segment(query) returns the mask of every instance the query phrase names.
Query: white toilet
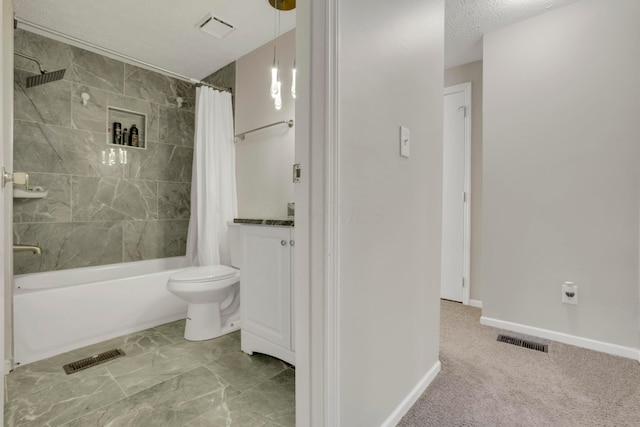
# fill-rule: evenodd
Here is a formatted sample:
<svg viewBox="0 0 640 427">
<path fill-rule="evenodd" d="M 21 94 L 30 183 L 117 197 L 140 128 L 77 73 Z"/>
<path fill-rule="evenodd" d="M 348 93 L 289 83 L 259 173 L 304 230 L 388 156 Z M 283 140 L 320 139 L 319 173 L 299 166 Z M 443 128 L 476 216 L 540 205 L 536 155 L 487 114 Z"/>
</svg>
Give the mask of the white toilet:
<svg viewBox="0 0 640 427">
<path fill-rule="evenodd" d="M 191 341 L 199 341 L 211 339 L 240 329 L 240 274 L 239 269 L 223 265 L 190 267 L 170 276 L 167 285 L 168 290 L 188 303 L 188 307 L 184 338 Z M 240 257 L 240 224 L 229 224 L 229 234 L 230 256 L 232 265 L 238 266 Z"/>
</svg>

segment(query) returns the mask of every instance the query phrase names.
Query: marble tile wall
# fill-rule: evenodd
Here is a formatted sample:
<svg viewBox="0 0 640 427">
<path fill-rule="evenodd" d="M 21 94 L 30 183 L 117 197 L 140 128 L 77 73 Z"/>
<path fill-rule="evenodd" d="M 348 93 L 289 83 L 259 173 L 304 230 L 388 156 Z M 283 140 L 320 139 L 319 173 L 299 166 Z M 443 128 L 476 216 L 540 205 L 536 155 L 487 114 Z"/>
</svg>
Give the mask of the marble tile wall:
<svg viewBox="0 0 640 427">
<path fill-rule="evenodd" d="M 230 88 L 232 89 L 232 93 L 235 93 L 236 73 L 236 62 L 234 61 L 203 79 L 203 81 L 213 84 L 219 87 Z"/>
<path fill-rule="evenodd" d="M 232 92 L 232 109 L 234 112 L 234 124 L 235 122 L 235 97 L 236 89 L 235 91 L 236 81 L 236 62 L 234 61 L 203 79 L 201 79 L 205 82 L 210 83 L 216 86 L 223 88 L 230 88 Z"/>
<path fill-rule="evenodd" d="M 190 187 L 193 150 L 195 89 L 193 85 L 22 30 L 15 30 L 15 50 L 37 58 L 47 70 L 66 69 L 64 80 L 26 89 L 26 77 L 39 73 L 36 64 L 15 55 L 14 110 L 14 170 L 29 172 L 31 186 L 41 186 L 49 190 L 45 199 L 14 199 L 14 244 L 39 244 L 43 249 L 43 256 L 21 253 L 14 255 L 14 272 L 18 274 L 184 255 L 190 207 Z M 102 165 L 102 151 L 114 146 L 107 144 L 107 106 L 144 113 L 147 117 L 147 149 L 128 149 L 128 165 Z M 84 91 L 91 97 L 86 107 L 80 95 Z M 181 108 L 177 108 L 176 97 L 184 98 Z"/>
</svg>

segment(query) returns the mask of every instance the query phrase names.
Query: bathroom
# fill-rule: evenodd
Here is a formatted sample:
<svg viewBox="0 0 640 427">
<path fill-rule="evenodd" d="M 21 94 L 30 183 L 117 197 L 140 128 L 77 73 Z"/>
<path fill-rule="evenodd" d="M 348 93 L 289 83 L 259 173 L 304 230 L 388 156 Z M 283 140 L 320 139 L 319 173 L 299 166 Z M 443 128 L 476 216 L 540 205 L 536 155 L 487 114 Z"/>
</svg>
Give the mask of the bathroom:
<svg viewBox="0 0 640 427">
<path fill-rule="evenodd" d="M 36 294 L 30 287 L 84 283 L 85 277 L 105 279 L 117 271 L 106 298 L 118 287 L 127 301 L 141 299 L 123 283 L 116 284 L 124 270 L 135 276 L 187 267 L 185 256 L 189 224 L 196 109 L 196 84 L 144 66 L 87 49 L 77 40 L 60 40 L 60 34 L 47 33 L 18 16 L 14 42 L 15 51 L 38 59 L 49 70 L 66 70 L 63 79 L 27 88 L 25 81 L 39 71 L 31 60 L 16 56 L 14 75 L 14 170 L 28 173 L 30 191 L 43 197 L 15 198 L 13 236 L 16 245 L 41 247 L 43 253 L 15 252 L 16 299 Z M 28 312 L 29 302 L 6 310 L 6 328 L 35 332 L 25 343 L 17 331 L 12 338 L 18 355 L 10 344 L 4 357 L 16 368 L 7 378 L 5 420 L 13 425 L 82 425 L 81 417 L 102 406 L 121 413 L 128 410 L 146 420 L 144 411 L 137 413 L 141 398 L 156 399 L 150 390 L 170 388 L 173 380 L 193 380 L 202 375 L 215 377 L 208 395 L 214 402 L 233 400 L 243 412 L 254 403 L 255 407 L 242 417 L 232 403 L 224 411 L 202 404 L 181 413 L 187 421 L 240 417 L 238 423 L 249 422 L 244 416 L 273 425 L 292 425 L 294 420 L 293 371 L 291 353 L 265 357 L 257 346 L 252 357 L 240 352 L 240 331 L 215 339 L 192 343 L 183 340 L 185 304 L 167 304 L 167 312 L 157 309 L 167 298 L 164 279 L 155 307 L 138 306 L 113 299 L 111 304 L 85 304 L 76 293 L 66 294 L 67 306 L 55 307 L 50 293 L 40 296 L 50 304 Z M 235 135 L 273 123 L 280 124 L 235 138 L 238 219 L 286 219 L 272 229 L 287 230 L 287 246 L 293 246 L 292 224 L 294 137 L 295 100 L 290 90 L 295 59 L 294 11 L 282 13 L 276 27 L 277 38 L 250 51 L 201 80 L 233 92 Z M 125 347 L 126 358 L 136 359 L 126 370 L 115 360 L 66 378 L 61 365 L 79 358 L 78 348 L 88 345 L 99 353 L 117 344 Z M 114 147 L 108 124 L 113 121 L 109 114 L 132 114 L 140 129 L 140 147 Z M 282 70 L 282 108 L 277 110 L 269 93 L 270 71 L 275 55 Z M 58 390 L 68 389 L 70 406 L 51 404 L 55 409 L 42 413 L 37 405 L 53 386 Z M 89 325 L 82 338 L 64 336 L 64 341 L 46 329 L 67 331 L 81 322 Z M 91 390 L 85 402 L 73 396 L 81 384 Z M 205 356 L 195 356 L 185 350 L 189 345 Z M 164 367 L 162 372 L 149 372 L 149 365 Z M 104 328 L 95 318 L 109 318 Z M 105 375 L 115 378 L 104 387 Z M 91 369 L 100 369 L 98 377 L 91 376 Z M 65 352 L 69 359 L 57 366 Z M 282 408 L 268 407 L 276 400 Z M 213 365 L 225 371 L 212 373 Z M 79 323 L 77 314 L 87 315 Z M 235 360 L 231 353 L 245 356 Z M 275 25 L 270 21 L 272 39 Z M 131 375 L 141 369 L 145 374 Z"/>
</svg>

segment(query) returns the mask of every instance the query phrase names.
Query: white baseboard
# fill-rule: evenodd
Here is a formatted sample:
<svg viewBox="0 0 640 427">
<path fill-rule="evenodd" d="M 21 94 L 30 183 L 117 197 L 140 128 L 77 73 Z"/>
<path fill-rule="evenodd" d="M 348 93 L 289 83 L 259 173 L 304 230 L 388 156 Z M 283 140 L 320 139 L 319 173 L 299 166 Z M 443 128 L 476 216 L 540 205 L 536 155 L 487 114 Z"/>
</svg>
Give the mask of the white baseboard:
<svg viewBox="0 0 640 427">
<path fill-rule="evenodd" d="M 632 359 L 640 360 L 640 349 L 621 346 L 616 344 L 608 343 L 591 339 L 540 328 L 495 319 L 482 316 L 479 322 L 484 325 L 506 330 L 555 341 L 574 346 Z"/>
<path fill-rule="evenodd" d="M 403 400 L 400 404 L 382 424 L 381 427 L 395 427 L 400 421 L 431 383 L 435 378 L 441 369 L 441 362 L 438 360 L 426 374 Z"/>
<path fill-rule="evenodd" d="M 473 307 L 482 308 L 482 301 L 478 300 L 470 299 L 469 301 L 469 305 Z"/>
</svg>

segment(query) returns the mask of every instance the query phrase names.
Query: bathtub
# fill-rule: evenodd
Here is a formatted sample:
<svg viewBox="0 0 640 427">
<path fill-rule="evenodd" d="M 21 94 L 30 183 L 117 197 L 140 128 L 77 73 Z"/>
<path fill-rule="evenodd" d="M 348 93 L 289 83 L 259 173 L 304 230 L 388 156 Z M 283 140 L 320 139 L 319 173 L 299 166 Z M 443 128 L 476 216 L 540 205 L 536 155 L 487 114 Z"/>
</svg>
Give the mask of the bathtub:
<svg viewBox="0 0 640 427">
<path fill-rule="evenodd" d="M 188 264 L 185 257 L 168 258 L 30 274 L 16 275 L 14 279 L 14 355 L 15 363 L 23 365 L 85 346 L 180 319 L 186 316 L 187 304 L 166 290 L 167 279 L 173 273 L 185 268 Z"/>
</svg>

